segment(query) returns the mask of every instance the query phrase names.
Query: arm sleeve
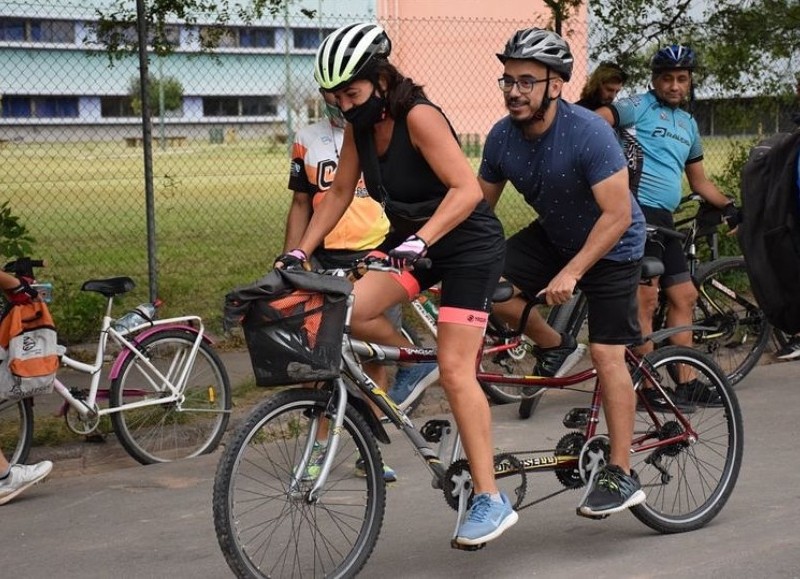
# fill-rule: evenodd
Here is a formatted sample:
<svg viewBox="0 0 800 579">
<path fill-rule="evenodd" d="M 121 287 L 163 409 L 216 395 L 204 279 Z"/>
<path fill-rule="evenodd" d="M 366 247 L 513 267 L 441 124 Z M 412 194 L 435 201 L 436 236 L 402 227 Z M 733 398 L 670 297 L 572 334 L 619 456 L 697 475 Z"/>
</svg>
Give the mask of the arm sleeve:
<svg viewBox="0 0 800 579">
<path fill-rule="evenodd" d="M 294 142 L 292 149 L 290 167 L 290 173 L 288 185 L 289 189 L 296 192 L 312 193 L 311 187 L 306 170 L 305 161 L 306 148 L 300 142 Z"/>
</svg>

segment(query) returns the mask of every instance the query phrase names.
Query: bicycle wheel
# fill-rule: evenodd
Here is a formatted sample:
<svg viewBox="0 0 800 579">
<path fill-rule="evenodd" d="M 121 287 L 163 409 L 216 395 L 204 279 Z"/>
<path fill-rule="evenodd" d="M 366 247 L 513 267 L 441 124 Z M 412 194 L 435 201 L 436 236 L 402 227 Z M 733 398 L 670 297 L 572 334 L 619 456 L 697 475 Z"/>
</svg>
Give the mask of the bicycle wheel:
<svg viewBox="0 0 800 579">
<path fill-rule="evenodd" d="M 296 480 L 296 473 L 306 467 L 301 464 L 312 426 L 326 413 L 332 395 L 327 391 L 295 389 L 279 393 L 259 405 L 236 431 L 219 462 L 213 488 L 213 516 L 218 541 L 228 564 L 237 577 L 352 577 L 362 568 L 373 551 L 383 522 L 386 492 L 380 450 L 369 427 L 355 408 L 348 404 L 335 458 L 325 484 L 315 500 L 307 500 L 314 481 Z M 355 478 L 354 467 L 357 458 L 364 458 L 365 478 Z"/>
<path fill-rule="evenodd" d="M 693 324 L 713 328 L 709 330 L 696 330 L 693 335 L 694 347 L 712 358 L 723 371 L 733 386 L 742 380 L 755 366 L 768 344 L 771 332 L 771 326 L 753 296 L 743 256 L 720 258 L 701 267 L 696 277 L 696 283 L 699 295 L 694 312 Z"/>
<path fill-rule="evenodd" d="M 172 461 L 208 453 L 216 448 L 228 424 L 231 402 L 231 391 L 228 376 L 223 364 L 211 346 L 202 341 L 187 377 L 182 399 L 176 401 L 123 410 L 111 414 L 114 429 L 120 442 L 133 458 L 143 464 Z M 167 398 L 169 391 L 142 359 L 130 356 L 111 385 L 110 406 L 114 408 L 137 402 Z M 139 344 L 139 349 L 153 366 L 172 383 L 176 382 L 184 368 L 196 336 L 189 332 L 166 330 L 152 335 Z"/>
<path fill-rule="evenodd" d="M 5 400 L 0 402 L 0 449 L 10 464 L 24 464 L 28 457 L 32 442 L 33 434 L 33 402 L 31 397 L 15 401 Z"/>
<path fill-rule="evenodd" d="M 742 461 L 743 437 L 741 410 L 733 390 L 718 367 L 710 358 L 691 348 L 680 346 L 665 346 L 647 355 L 646 359 L 653 375 L 666 394 L 671 394 L 676 386 L 672 376 L 678 374 L 676 366 L 690 367 L 702 382 L 715 388 L 721 397 L 721 407 L 711 407 L 698 404 L 692 413 L 680 416 L 669 410 L 643 409 L 644 397 L 639 393 L 640 404 L 637 409 L 631 460 L 631 466 L 637 473 L 646 495 L 646 503 L 631 508 L 632 513 L 645 524 L 662 533 L 676 533 L 690 531 L 704 526 L 720 512 L 734 489 Z M 695 432 L 692 438 L 671 444 L 661 444 L 653 448 L 654 443 L 680 436 L 688 427 Z M 637 378 L 635 382 L 638 393 L 646 386 L 644 378 Z"/>
</svg>

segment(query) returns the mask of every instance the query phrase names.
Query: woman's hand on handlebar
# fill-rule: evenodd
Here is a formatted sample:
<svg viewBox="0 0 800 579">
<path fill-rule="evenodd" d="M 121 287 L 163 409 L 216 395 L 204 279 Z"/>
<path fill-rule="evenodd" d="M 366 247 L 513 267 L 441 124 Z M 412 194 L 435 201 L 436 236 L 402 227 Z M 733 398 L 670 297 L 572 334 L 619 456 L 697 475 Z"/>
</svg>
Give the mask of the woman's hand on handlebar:
<svg viewBox="0 0 800 579">
<path fill-rule="evenodd" d="M 294 249 L 277 257 L 272 265 L 276 269 L 301 269 L 310 270 L 310 265 L 306 253 L 300 249 Z"/>
<path fill-rule="evenodd" d="M 391 266 L 400 270 L 407 269 L 413 269 L 416 263 L 427 254 L 428 246 L 427 242 L 423 239 L 416 235 L 411 235 L 401 244 L 395 248 L 388 252 L 388 256 Z"/>
</svg>

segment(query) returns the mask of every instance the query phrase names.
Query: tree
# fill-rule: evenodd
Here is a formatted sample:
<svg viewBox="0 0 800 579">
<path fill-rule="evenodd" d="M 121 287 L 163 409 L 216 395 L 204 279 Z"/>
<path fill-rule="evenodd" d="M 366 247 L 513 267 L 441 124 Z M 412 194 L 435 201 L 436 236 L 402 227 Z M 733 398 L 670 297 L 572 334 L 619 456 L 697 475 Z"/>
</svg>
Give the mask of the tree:
<svg viewBox="0 0 800 579">
<path fill-rule="evenodd" d="M 180 81 L 173 77 L 156 78 L 151 75 L 147 81 L 150 109 L 155 115 L 160 109 L 160 91 L 163 86 L 164 107 L 164 111 L 173 111 L 181 108 L 184 89 Z M 134 111 L 137 115 L 141 114 L 142 107 L 140 78 L 133 78 L 130 87 L 131 104 Z"/>
<path fill-rule="evenodd" d="M 800 4 L 795 0 L 669 0 L 605 0 L 591 3 L 592 24 L 599 36 L 591 55 L 594 60 L 615 59 L 640 80 L 648 76 L 647 63 L 657 47 L 672 43 L 688 44 L 695 48 L 701 59 L 701 78 L 707 87 L 713 87 L 721 93 L 726 92 L 773 95 L 790 95 L 794 92 L 795 74 L 800 68 Z"/>
<path fill-rule="evenodd" d="M 210 33 L 197 39 L 204 50 L 214 49 L 225 30 L 225 26 L 234 20 L 238 24 L 248 24 L 268 13 L 275 15 L 282 10 L 290 0 L 250 0 L 244 3 L 227 0 L 142 0 L 145 4 L 145 22 L 148 32 L 148 41 L 155 53 L 160 56 L 171 53 L 173 48 L 167 29 L 170 22 L 179 22 L 187 26 L 194 26 L 201 23 L 209 26 Z M 111 61 L 134 52 L 138 49 L 138 38 L 136 33 L 138 18 L 135 4 L 127 0 L 118 0 L 118 3 L 107 10 L 97 9 L 95 12 L 98 18 L 96 29 L 98 43 L 104 45 Z M 312 18 L 315 12 L 302 10 L 304 14 Z"/>
</svg>

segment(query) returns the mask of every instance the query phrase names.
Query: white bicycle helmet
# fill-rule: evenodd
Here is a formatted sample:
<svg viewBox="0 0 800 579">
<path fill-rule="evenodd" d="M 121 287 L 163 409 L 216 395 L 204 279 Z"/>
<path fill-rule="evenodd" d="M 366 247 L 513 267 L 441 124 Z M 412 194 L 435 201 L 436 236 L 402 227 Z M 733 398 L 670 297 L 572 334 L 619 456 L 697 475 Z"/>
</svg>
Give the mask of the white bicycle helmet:
<svg viewBox="0 0 800 579">
<path fill-rule="evenodd" d="M 570 80 L 572 73 L 574 59 L 568 44 L 561 36 L 552 31 L 536 28 L 527 28 L 529 29 L 518 30 L 507 43 L 503 52 L 496 55 L 500 61 L 504 63 L 509 59 L 534 60 L 548 67 L 556 72 L 566 81 Z"/>
<path fill-rule="evenodd" d="M 333 91 L 357 79 L 371 61 L 377 57 L 387 58 L 391 51 L 391 42 L 384 29 L 379 25 L 371 23 L 356 23 L 339 28 L 324 39 L 316 52 L 314 78 L 323 90 Z"/>
</svg>

